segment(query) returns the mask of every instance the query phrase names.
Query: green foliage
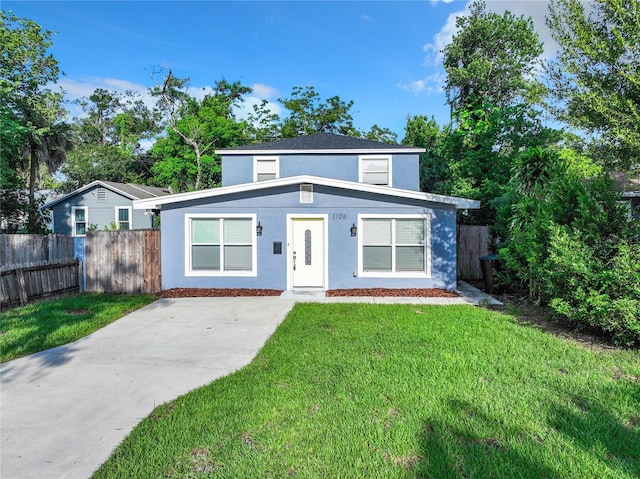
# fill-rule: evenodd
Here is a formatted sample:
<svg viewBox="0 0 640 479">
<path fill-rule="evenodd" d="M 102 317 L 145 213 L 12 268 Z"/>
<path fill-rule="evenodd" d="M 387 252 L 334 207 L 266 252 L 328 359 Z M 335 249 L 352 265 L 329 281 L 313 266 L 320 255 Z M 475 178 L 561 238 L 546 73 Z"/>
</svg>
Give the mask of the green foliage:
<svg viewBox="0 0 640 479">
<path fill-rule="evenodd" d="M 575 168 L 562 162 L 560 153 L 535 148 L 528 150 L 520 156 L 515 164 L 511 185 L 514 195 L 509 225 L 500 255 L 505 264 L 509 283 L 528 291 L 530 298 L 540 304 L 549 304 L 557 314 L 578 324 L 594 326 L 613 334 L 616 341 L 627 344 L 640 341 L 638 306 L 640 302 L 639 276 L 640 252 L 640 233 L 637 223 L 629 219 L 611 180 L 605 176 L 586 179 L 577 174 Z"/>
<path fill-rule="evenodd" d="M 552 32 L 553 37 L 560 47 L 557 58 L 548 63 L 547 68 L 554 103 L 550 105 L 557 117 L 575 127 L 588 132 L 593 139 L 590 145 L 595 158 L 609 170 L 628 170 L 632 165 L 640 163 L 640 2 L 633 0 L 597 0 L 586 3 L 576 0 L 553 0 L 550 4 L 550 12 L 547 23 Z"/>
<path fill-rule="evenodd" d="M 20 18 L 9 12 L 0 9 L 0 113 L 3 127 L 10 123 L 9 133 L 3 133 L 2 141 L 9 137 L 8 147 L 12 158 L 3 152 L 3 164 L 18 168 L 28 180 L 28 205 L 21 207 L 27 214 L 26 232 L 37 232 L 41 227 L 41 219 L 38 214 L 35 196 L 41 165 L 46 165 L 51 173 L 65 161 L 67 151 L 70 147 L 69 126 L 61 122 L 64 114 L 62 93 L 52 91 L 47 85 L 56 83 L 59 73 L 58 62 L 48 51 L 52 44 L 52 33 L 30 20 Z M 16 208 L 9 213 L 17 218 L 20 195 L 16 195 L 8 205 Z M 19 156 L 13 156 L 19 151 Z"/>
<path fill-rule="evenodd" d="M 353 120 L 350 110 L 353 105 L 353 101 L 345 102 L 337 96 L 331 97 L 322 102 L 320 95 L 313 86 L 301 87 L 295 86 L 292 91 L 290 98 L 278 99 L 289 113 L 283 120 L 281 127 L 281 137 L 292 137 L 322 132 L 333 133 L 355 136 L 359 136 L 353 125 Z"/>
</svg>

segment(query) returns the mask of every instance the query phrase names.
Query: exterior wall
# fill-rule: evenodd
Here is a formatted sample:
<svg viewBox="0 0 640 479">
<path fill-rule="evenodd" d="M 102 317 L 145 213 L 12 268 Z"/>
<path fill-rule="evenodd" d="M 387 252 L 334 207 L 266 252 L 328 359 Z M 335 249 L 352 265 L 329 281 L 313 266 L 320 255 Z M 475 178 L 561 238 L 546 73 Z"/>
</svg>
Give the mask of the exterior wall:
<svg viewBox="0 0 640 479">
<path fill-rule="evenodd" d="M 453 206 L 414 200 L 406 200 L 367 193 L 348 192 L 348 197 L 343 190 L 314 185 L 313 204 L 300 204 L 299 199 L 299 186 L 295 185 L 262 191 L 258 197 L 247 194 L 228 195 L 223 199 L 211 198 L 184 203 L 180 207 L 165 205 L 162 212 L 162 289 L 185 287 L 218 288 L 265 288 L 287 290 L 287 283 L 289 246 L 287 242 L 287 214 L 326 214 L 328 233 L 328 289 L 384 287 L 397 288 L 424 288 L 435 287 L 456 289 L 456 212 Z M 351 224 L 358 224 L 358 214 L 426 214 L 430 219 L 431 278 L 379 278 L 358 276 L 358 237 L 350 237 Z M 263 227 L 263 236 L 256 237 L 257 255 L 257 275 L 250 277 L 218 276 L 185 276 L 185 215 L 197 213 L 254 214 Z M 282 254 L 273 254 L 273 242 L 282 242 Z"/>
<path fill-rule="evenodd" d="M 253 182 L 253 166 L 254 156 L 279 156 L 280 177 L 289 177 L 301 175 L 308 175 L 357 182 L 359 181 L 359 157 L 358 153 L 350 154 L 311 154 L 273 155 L 267 151 L 262 155 L 222 155 L 222 186 L 228 186 Z M 393 154 L 392 159 L 392 186 L 396 188 L 419 191 L 419 158 L 417 154 Z"/>
<path fill-rule="evenodd" d="M 95 225 L 100 231 L 106 227 L 110 228 L 115 221 L 115 207 L 132 207 L 132 201 L 121 195 L 105 188 L 106 196 L 104 201 L 98 201 L 97 196 L 97 192 L 98 186 L 78 194 L 70 197 L 65 201 L 56 205 L 52 209 L 54 233 L 73 236 L 72 225 L 72 207 L 83 206 L 88 206 L 88 226 Z M 152 215 L 145 215 L 143 210 L 131 209 L 131 229 L 149 228 L 153 226 L 153 219 Z"/>
</svg>

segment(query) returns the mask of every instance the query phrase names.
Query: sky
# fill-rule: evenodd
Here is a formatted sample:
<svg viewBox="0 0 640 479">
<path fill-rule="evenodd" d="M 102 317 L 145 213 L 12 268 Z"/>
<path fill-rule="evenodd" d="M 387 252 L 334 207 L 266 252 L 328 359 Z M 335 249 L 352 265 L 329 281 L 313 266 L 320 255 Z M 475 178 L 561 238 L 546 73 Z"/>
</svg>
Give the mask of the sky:
<svg viewBox="0 0 640 479">
<path fill-rule="evenodd" d="M 470 2 L 458 0 L 370 1 L 163 1 L 53 1 L 2 0 L 2 8 L 56 33 L 50 50 L 64 74 L 59 81 L 68 102 L 89 95 L 97 88 L 120 91 L 135 90 L 148 98 L 147 89 L 162 81 L 162 75 L 154 74 L 160 66 L 170 68 L 175 76 L 188 79 L 192 96 L 202 96 L 218 80 L 238 81 L 253 89 L 237 116 L 243 117 L 252 105 L 266 99 L 275 113 L 284 113 L 277 99 L 290 97 L 293 87 L 313 86 L 324 100 L 334 96 L 354 103 L 351 110 L 356 128 L 366 131 L 374 124 L 395 131 L 401 141 L 408 114 L 433 116 L 441 126 L 449 122 L 450 114 L 442 87 L 445 77 L 440 51 L 450 42 L 455 30 L 456 17 L 467 13 Z M 506 9 L 517 15 L 531 16 L 545 47 L 545 56 L 552 56 L 555 47 L 544 21 L 548 6 L 547 0 L 487 0 L 487 9 L 501 14 Z M 80 116 L 79 106 L 69 103 L 70 116 Z"/>
</svg>

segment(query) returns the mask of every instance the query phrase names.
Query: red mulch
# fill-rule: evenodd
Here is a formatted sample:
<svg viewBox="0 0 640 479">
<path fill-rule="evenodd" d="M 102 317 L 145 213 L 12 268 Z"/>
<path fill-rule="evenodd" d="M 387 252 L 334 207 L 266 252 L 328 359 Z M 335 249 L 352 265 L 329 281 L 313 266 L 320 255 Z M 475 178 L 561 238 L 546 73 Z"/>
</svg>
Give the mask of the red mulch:
<svg viewBox="0 0 640 479">
<path fill-rule="evenodd" d="M 215 288 L 173 288 L 175 289 L 164 290 L 158 295 L 163 298 L 201 297 L 229 297 L 252 296 L 280 296 L 283 291 L 270 289 L 237 289 L 223 288 L 219 289 Z"/>
<path fill-rule="evenodd" d="M 367 289 L 348 289 L 330 290 L 326 292 L 326 296 L 330 297 L 335 296 L 360 296 L 391 297 L 458 297 L 459 295 L 454 291 L 436 288 L 415 288 L 401 289 L 379 288 L 371 288 Z"/>
<path fill-rule="evenodd" d="M 459 295 L 454 291 L 436 288 L 419 289 L 419 288 L 402 289 L 380 288 L 371 288 L 367 289 L 339 289 L 326 291 L 326 297 L 364 296 L 387 297 L 458 297 Z M 199 297 L 235 297 L 258 296 L 280 296 L 283 291 L 271 289 L 239 289 L 223 288 L 219 289 L 213 288 L 175 288 L 160 292 L 159 297 L 166 298 Z"/>
</svg>

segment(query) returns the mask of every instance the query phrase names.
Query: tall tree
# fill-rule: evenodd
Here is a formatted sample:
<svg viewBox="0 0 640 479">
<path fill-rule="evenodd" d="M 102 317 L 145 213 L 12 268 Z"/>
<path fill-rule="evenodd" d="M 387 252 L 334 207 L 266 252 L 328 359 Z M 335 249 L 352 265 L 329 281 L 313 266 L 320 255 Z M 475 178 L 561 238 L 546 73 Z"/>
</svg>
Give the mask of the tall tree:
<svg viewBox="0 0 640 479">
<path fill-rule="evenodd" d="M 412 117 L 408 115 L 405 127 L 405 135 L 401 144 L 417 147 L 425 148 L 426 151 L 420 155 L 420 187 L 422 191 L 440 194 L 450 194 L 450 178 L 447 159 L 441 153 L 440 148 L 442 141 L 442 136 L 449 132 L 446 130 L 441 132 L 440 128 L 433 117 L 429 119 L 423 115 L 419 115 Z"/>
<path fill-rule="evenodd" d="M 355 136 L 360 136 L 353 125 L 353 120 L 350 110 L 353 105 L 353 101 L 345 102 L 336 95 L 322 102 L 320 95 L 313 86 L 301 87 L 295 86 L 292 91 L 291 97 L 278 100 L 289 113 L 282 121 L 281 131 L 282 137 L 292 137 L 322 132 L 333 133 Z"/>
<path fill-rule="evenodd" d="M 236 82 L 231 83 L 224 80 L 216 82 L 213 94 L 207 94 L 200 100 L 189 95 L 187 85 L 189 79 L 179 79 L 168 70 L 161 85 L 154 88 L 152 92 L 156 97 L 167 118 L 168 127 L 166 136 L 155 142 L 150 154 L 157 159 L 152 169 L 156 176 L 154 181 L 165 186 L 171 186 L 177 191 L 193 190 L 217 186 L 220 181 L 220 163 L 213 149 L 237 145 L 245 141 L 246 125 L 235 118 L 234 108 L 251 89 Z"/>
<path fill-rule="evenodd" d="M 51 171 L 55 171 L 65 160 L 67 150 L 70 146 L 68 125 L 62 122 L 64 114 L 62 93 L 52 91 L 47 85 L 57 83 L 59 75 L 58 61 L 47 51 L 52 44 L 51 38 L 53 33 L 30 20 L 17 17 L 12 12 L 0 11 L 0 109 L 6 119 L 10 114 L 20 127 L 22 146 L 21 158 L 12 158 L 12 162 L 28 177 L 29 197 L 27 230 L 35 232 L 40 228 L 35 195 L 41 165 L 45 165 Z"/>
<path fill-rule="evenodd" d="M 558 118 L 591 135 L 593 155 L 608 169 L 628 170 L 633 165 L 640 164 L 640 3 L 636 0 L 595 0 L 587 4 L 577 0 L 552 0 L 547 23 L 560 47 L 556 58 L 548 63 L 547 70 L 555 102 L 551 107 Z"/>
<path fill-rule="evenodd" d="M 457 30 L 451 42 L 443 51 L 447 78 L 445 86 L 453 123 L 446 136 L 442 137 L 441 153 L 448 161 L 450 194 L 482 200 L 482 208 L 462 220 L 466 221 L 493 224 L 496 214 L 496 202 L 505 194 L 513 160 L 524 147 L 542 145 L 556 140 L 554 133 L 543 127 L 535 105 L 541 98 L 542 86 L 533 78 L 543 48 L 530 18 L 516 17 L 508 11 L 501 15 L 487 11 L 484 1 L 476 1 L 471 5 L 469 15 L 457 18 Z"/>
<path fill-rule="evenodd" d="M 130 181 L 143 182 L 150 176 L 144 157 L 141 142 L 150 141 L 159 130 L 159 116 L 144 104 L 138 93 L 132 91 L 120 92 L 97 89 L 88 98 L 84 98 L 79 101 L 85 116 L 73 124 L 74 140 L 74 150 L 67 155 L 67 160 L 62 169 L 67 178 L 66 189 L 71 190 L 97 179 L 124 182 Z"/>
</svg>

